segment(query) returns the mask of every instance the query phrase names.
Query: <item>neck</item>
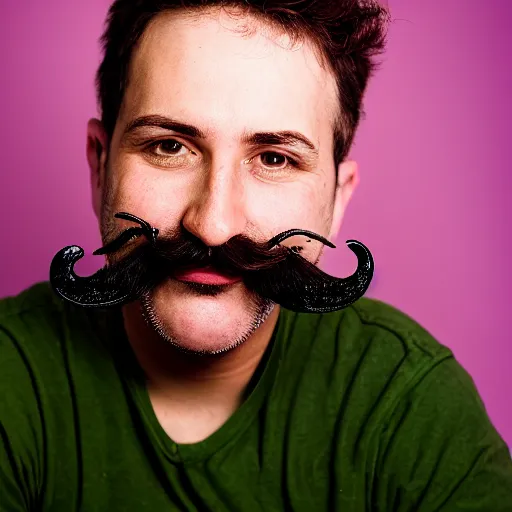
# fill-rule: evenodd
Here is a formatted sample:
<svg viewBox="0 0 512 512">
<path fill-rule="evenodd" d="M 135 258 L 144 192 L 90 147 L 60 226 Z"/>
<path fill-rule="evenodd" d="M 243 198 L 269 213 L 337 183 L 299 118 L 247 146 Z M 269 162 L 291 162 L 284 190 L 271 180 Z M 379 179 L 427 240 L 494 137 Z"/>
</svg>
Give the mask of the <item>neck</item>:
<svg viewBox="0 0 512 512">
<path fill-rule="evenodd" d="M 171 397 L 173 401 L 187 403 L 201 401 L 223 405 L 240 405 L 244 393 L 270 341 L 279 316 L 279 306 L 275 306 L 273 311 L 257 330 L 242 344 L 229 352 L 215 355 L 199 356 L 182 353 L 162 338 L 145 323 L 141 311 L 139 302 L 127 305 L 123 309 L 124 325 L 129 341 L 140 364 L 146 375 L 150 393 Z"/>
</svg>

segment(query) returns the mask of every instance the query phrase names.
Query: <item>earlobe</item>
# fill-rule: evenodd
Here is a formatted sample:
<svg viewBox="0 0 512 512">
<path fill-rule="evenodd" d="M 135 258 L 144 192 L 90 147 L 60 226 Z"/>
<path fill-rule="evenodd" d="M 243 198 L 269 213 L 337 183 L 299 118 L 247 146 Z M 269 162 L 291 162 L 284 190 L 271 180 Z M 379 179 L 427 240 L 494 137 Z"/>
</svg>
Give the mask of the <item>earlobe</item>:
<svg viewBox="0 0 512 512">
<path fill-rule="evenodd" d="M 336 188 L 331 226 L 329 234 L 329 240 L 334 241 L 337 237 L 341 226 L 345 211 L 355 189 L 359 182 L 358 164 L 352 160 L 346 160 L 338 165 L 338 178 Z"/>
<path fill-rule="evenodd" d="M 105 173 L 105 168 L 108 149 L 108 137 L 102 123 L 97 119 L 92 119 L 88 121 L 87 130 L 87 142 L 86 151 L 87 159 L 90 171 L 90 178 L 93 207 L 95 214 L 99 218 Z"/>
</svg>

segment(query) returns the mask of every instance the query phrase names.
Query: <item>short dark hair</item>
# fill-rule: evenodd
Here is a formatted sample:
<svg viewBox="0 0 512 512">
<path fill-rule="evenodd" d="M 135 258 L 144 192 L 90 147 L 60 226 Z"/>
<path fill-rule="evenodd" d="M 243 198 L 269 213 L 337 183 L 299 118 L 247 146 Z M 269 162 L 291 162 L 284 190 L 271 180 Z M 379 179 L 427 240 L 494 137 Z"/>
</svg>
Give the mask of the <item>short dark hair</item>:
<svg viewBox="0 0 512 512">
<path fill-rule="evenodd" d="M 96 75 L 97 97 L 104 127 L 110 139 L 116 124 L 126 87 L 132 51 L 149 23 L 159 13 L 175 10 L 199 11 L 214 7 L 238 7 L 288 34 L 294 43 L 308 38 L 318 52 L 321 64 L 327 63 L 328 69 L 335 75 L 340 109 L 333 118 L 334 152 L 334 162 L 336 166 L 346 158 L 362 113 L 362 100 L 369 78 L 377 65 L 373 58 L 384 50 L 387 24 L 389 17 L 388 11 L 375 0 L 291 0 L 287 1 L 271 0 L 115 0 L 109 9 L 105 30 L 100 40 L 104 56 Z"/>
</svg>

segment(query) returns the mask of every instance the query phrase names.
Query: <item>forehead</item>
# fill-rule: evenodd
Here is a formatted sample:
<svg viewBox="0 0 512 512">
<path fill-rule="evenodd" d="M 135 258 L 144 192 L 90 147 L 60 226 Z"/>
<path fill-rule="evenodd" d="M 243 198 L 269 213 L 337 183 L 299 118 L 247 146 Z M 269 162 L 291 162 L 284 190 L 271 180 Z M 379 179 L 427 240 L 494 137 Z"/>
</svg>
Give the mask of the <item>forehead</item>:
<svg viewBox="0 0 512 512">
<path fill-rule="evenodd" d="M 135 116 L 154 114 L 168 115 L 193 124 L 220 137 L 229 137 L 245 130 L 300 130 L 317 143 L 325 132 L 331 133 L 336 104 L 335 83 L 332 74 L 322 68 L 311 45 L 307 41 L 293 46 L 288 36 L 274 34 L 268 27 L 252 17 L 234 18 L 221 11 L 212 11 L 207 14 L 164 13 L 157 16 L 148 26 L 132 56 L 128 85 L 123 102 L 122 115 L 127 122 Z"/>
</svg>

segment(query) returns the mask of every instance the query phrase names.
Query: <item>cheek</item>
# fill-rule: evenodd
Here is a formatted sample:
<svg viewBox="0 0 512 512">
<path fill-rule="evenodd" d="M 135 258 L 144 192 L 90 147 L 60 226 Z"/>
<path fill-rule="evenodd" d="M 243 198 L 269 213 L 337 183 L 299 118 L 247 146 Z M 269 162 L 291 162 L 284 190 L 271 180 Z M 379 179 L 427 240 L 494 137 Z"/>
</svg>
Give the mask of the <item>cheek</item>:
<svg viewBox="0 0 512 512">
<path fill-rule="evenodd" d="M 165 172 L 149 169 L 141 165 L 136 166 L 132 164 L 131 167 L 125 164 L 122 171 L 114 173 L 110 185 L 109 210 L 114 214 L 119 211 L 125 211 L 138 216 L 156 226 L 170 226 L 173 220 L 182 214 L 187 196 L 187 185 L 171 179 Z"/>
<path fill-rule="evenodd" d="M 148 203 L 147 199 L 148 191 L 147 185 L 143 180 L 137 179 L 137 176 L 124 171 L 113 176 L 109 185 L 110 189 L 108 200 L 111 209 L 116 211 L 125 211 L 136 215 L 142 218 L 146 218 L 148 211 Z"/>
<path fill-rule="evenodd" d="M 282 186 L 272 188 L 267 186 L 265 190 L 253 195 L 249 211 L 253 212 L 253 222 L 263 228 L 268 225 L 274 231 L 278 228 L 282 231 L 295 228 L 311 230 L 323 235 L 328 223 L 329 204 L 327 204 L 327 195 L 321 186 L 306 186 L 302 184 L 286 184 Z"/>
<path fill-rule="evenodd" d="M 281 186 L 272 188 L 267 185 L 265 189 L 248 195 L 247 210 L 250 224 L 256 227 L 259 233 L 264 234 L 267 239 L 289 229 L 302 229 L 314 232 L 325 237 L 329 234 L 330 224 L 329 220 L 330 204 L 328 200 L 326 189 L 319 185 L 313 186 L 294 186 L 294 184 L 285 184 Z M 303 247 L 300 255 L 313 262 L 317 260 L 323 247 L 321 242 L 306 243 L 306 237 L 299 236 L 286 239 L 283 244 L 287 246 L 299 245 Z"/>
</svg>

